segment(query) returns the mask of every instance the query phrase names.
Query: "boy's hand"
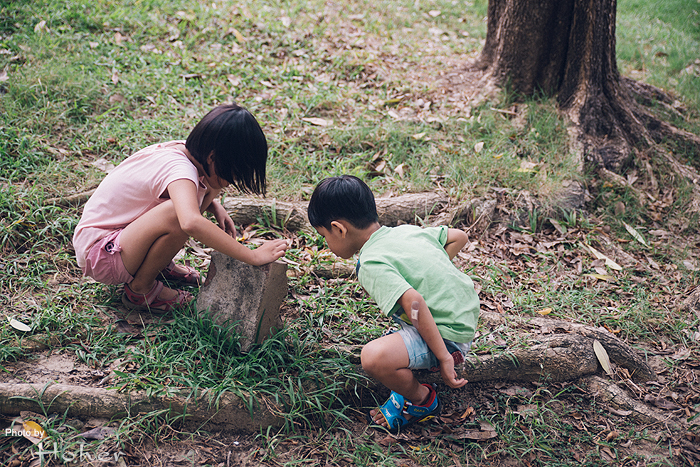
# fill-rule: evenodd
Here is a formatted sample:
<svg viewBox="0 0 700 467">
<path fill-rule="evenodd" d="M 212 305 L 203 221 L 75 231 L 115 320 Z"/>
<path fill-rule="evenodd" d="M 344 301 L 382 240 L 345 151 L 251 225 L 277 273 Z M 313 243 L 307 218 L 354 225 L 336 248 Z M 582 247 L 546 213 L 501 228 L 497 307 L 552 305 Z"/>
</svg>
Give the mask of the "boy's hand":
<svg viewBox="0 0 700 467">
<path fill-rule="evenodd" d="M 469 382 L 463 378 L 457 378 L 456 372 L 454 368 L 454 359 L 450 353 L 448 356 L 440 360 L 440 371 L 444 382 L 450 387 L 456 389 L 464 386 Z"/>
</svg>

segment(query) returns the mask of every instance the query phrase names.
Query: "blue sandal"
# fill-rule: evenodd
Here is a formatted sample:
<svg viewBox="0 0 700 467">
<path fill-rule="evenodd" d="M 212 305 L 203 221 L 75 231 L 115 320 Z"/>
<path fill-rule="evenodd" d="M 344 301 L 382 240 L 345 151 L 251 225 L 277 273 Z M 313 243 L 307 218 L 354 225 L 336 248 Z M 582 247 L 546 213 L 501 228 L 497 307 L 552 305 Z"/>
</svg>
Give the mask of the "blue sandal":
<svg viewBox="0 0 700 467">
<path fill-rule="evenodd" d="M 432 419 L 440 414 L 442 407 L 437 395 L 434 385 L 422 384 L 430 389 L 430 393 L 427 405 L 421 406 L 414 405 L 399 394 L 393 391 L 385 403 L 379 409 L 387 422 L 388 426 L 388 431 L 393 434 L 399 433 L 402 429 L 417 423 Z M 372 417 L 368 414 L 368 419 L 373 426 L 387 429 L 378 425 L 374 424 Z M 404 415 L 408 415 L 412 417 L 408 420 Z"/>
</svg>

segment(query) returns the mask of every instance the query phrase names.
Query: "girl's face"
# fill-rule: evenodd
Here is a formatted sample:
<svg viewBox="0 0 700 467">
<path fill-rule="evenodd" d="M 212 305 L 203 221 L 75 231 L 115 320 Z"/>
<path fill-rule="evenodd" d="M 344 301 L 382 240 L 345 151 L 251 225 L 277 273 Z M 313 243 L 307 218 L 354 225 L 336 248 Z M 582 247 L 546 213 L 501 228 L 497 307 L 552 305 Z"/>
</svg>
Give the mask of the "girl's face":
<svg viewBox="0 0 700 467">
<path fill-rule="evenodd" d="M 204 174 L 204 182 L 209 188 L 219 190 L 228 187 L 230 184 L 230 182 L 226 180 L 219 177 L 216 173 L 215 167 L 215 163 L 213 159 L 213 155 L 210 155 L 207 160 L 208 164 L 209 175 Z"/>
</svg>

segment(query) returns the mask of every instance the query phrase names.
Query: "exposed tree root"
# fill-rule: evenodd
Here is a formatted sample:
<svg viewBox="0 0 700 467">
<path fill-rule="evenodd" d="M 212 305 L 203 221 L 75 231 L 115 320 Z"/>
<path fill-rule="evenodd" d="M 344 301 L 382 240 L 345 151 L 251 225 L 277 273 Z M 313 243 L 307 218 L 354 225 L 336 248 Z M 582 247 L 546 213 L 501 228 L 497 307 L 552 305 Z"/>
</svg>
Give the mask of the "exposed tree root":
<svg viewBox="0 0 700 467">
<path fill-rule="evenodd" d="M 531 317 L 508 315 L 492 312 L 483 312 L 479 315 L 481 321 L 489 326 L 496 326 L 503 325 L 511 328 L 526 329 L 533 338 L 529 339 L 533 342 L 543 341 L 544 346 L 541 351 L 545 351 L 549 347 L 548 340 L 566 333 L 571 336 L 583 347 L 589 348 L 592 353 L 594 339 L 598 340 L 604 347 L 612 361 L 627 371 L 632 379 L 636 381 L 648 381 L 656 379 L 656 374 L 646 362 L 627 344 L 613 334 L 604 329 L 566 321 L 540 317 Z M 583 365 L 583 358 L 579 358 L 571 362 L 572 366 Z M 586 374 L 580 373 L 579 377 Z M 594 357 L 594 363 L 598 360 Z M 544 336 L 545 340 L 539 337 Z"/>
<path fill-rule="evenodd" d="M 652 381 L 656 379 L 656 374 L 640 355 L 624 342 L 606 330 L 560 320 L 544 318 L 532 318 L 482 311 L 480 318 L 485 325 L 493 329 L 503 326 L 511 330 L 516 328 L 527 334 L 527 342 L 531 342 L 532 346 L 507 349 L 499 353 L 468 357 L 465 363 L 456 367 L 459 376 L 473 382 L 500 381 L 538 382 L 561 382 L 570 381 L 602 372 L 593 345 L 596 340 L 602 344 L 612 362 L 623 369 L 624 376 L 638 382 Z M 352 354 L 352 360 L 358 363 L 361 346 L 336 346 L 334 349 Z M 420 379 L 426 382 L 441 382 L 441 375 L 436 372 L 424 372 Z"/>
<path fill-rule="evenodd" d="M 668 430 L 679 431 L 687 428 L 687 424 L 683 421 L 671 414 L 662 413 L 650 406 L 632 397 L 623 389 L 613 381 L 594 375 L 580 379 L 577 384 L 587 391 L 591 396 L 599 401 L 610 405 L 612 408 L 625 413 L 648 425 L 657 425 L 665 426 Z"/>
<path fill-rule="evenodd" d="M 685 422 L 677 417 L 661 412 L 631 395 L 613 380 L 642 392 L 633 381 L 642 382 L 654 380 L 656 375 L 646 362 L 629 346 L 606 330 L 569 322 L 544 318 L 530 318 L 486 312 L 480 317 L 489 326 L 503 326 L 522 328 L 528 332 L 528 340 L 534 343 L 531 347 L 506 350 L 501 353 L 467 358 L 465 363 L 456 367 L 457 375 L 473 383 L 496 381 L 523 382 L 573 382 L 601 402 L 609 405 L 621 415 L 630 416 L 644 424 L 661 424 L 672 430 L 681 430 L 686 428 Z M 619 370 L 609 379 L 599 376 L 602 370 L 593 347 L 594 340 L 600 341 L 612 361 L 624 370 Z M 440 383 L 442 379 L 439 372 L 420 371 L 418 377 L 421 382 Z M 358 362 L 361 346 L 338 348 L 338 350 L 352 352 Z M 375 389 L 382 389 L 377 382 Z"/>
<path fill-rule="evenodd" d="M 165 411 L 172 421 L 181 421 L 189 427 L 235 432 L 257 432 L 260 427 L 279 426 L 284 422 L 273 408 L 267 406 L 254 408 L 251 412 L 242 399 L 230 393 L 224 393 L 216 399 L 206 391 L 174 390 L 167 395 L 159 396 L 150 396 L 144 391 L 134 391 L 127 393 L 116 390 L 57 384 L 21 384 L 7 383 L 0 385 L 0 413 L 8 415 L 18 415 L 23 411 L 41 412 L 45 410 L 62 414 L 77 418 L 101 418 L 108 419 L 139 415 L 157 411 Z"/>
</svg>

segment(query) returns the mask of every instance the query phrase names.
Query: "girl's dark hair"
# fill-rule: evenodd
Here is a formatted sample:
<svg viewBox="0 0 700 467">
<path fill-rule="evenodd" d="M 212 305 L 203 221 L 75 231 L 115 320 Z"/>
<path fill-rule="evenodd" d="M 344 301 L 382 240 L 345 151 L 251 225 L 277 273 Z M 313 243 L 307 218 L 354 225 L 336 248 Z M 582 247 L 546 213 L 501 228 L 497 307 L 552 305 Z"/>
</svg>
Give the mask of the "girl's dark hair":
<svg viewBox="0 0 700 467">
<path fill-rule="evenodd" d="M 268 148 L 265 136 L 255 117 L 246 109 L 236 104 L 219 105 L 205 115 L 190 133 L 185 144 L 189 152 L 203 167 L 209 177 L 208 156 L 212 153 L 216 175 L 232 184 L 244 193 L 266 194 L 266 164 Z"/>
<path fill-rule="evenodd" d="M 374 196 L 369 187 L 357 177 L 349 175 L 326 178 L 319 183 L 313 193 L 308 206 L 308 217 L 312 226 L 317 227 L 331 228 L 331 222 L 335 220 L 346 220 L 357 229 L 364 229 L 378 221 L 378 216 Z"/>
</svg>

